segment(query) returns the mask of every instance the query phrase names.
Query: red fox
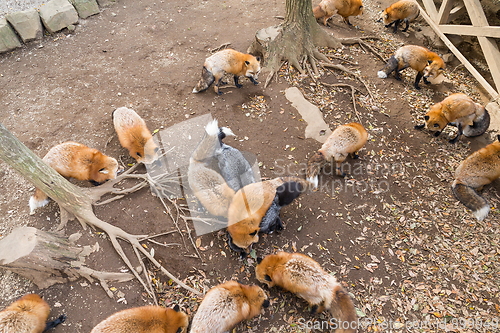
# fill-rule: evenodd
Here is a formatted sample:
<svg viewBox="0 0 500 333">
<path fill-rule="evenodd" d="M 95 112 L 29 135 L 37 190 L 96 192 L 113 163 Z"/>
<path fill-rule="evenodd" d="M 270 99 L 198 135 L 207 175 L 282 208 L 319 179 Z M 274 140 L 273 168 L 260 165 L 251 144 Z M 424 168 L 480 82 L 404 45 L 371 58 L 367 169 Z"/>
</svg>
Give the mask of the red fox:
<svg viewBox="0 0 500 333">
<path fill-rule="evenodd" d="M 235 193 L 227 184 L 223 177 L 216 171 L 209 167 L 209 165 L 214 157 L 216 150 L 220 147 L 219 140 L 219 129 L 217 120 L 214 120 L 205 126 L 205 134 L 201 141 L 191 155 L 188 170 L 188 182 L 194 194 L 211 215 L 226 217 L 228 216 L 228 208 Z M 229 134 L 228 129 L 222 128 L 222 130 Z"/>
<path fill-rule="evenodd" d="M 282 230 L 283 226 L 279 216 L 280 208 L 289 204 L 303 192 L 307 187 L 306 182 L 301 178 L 289 176 L 291 177 L 279 177 L 274 179 L 248 185 L 239 190 L 234 196 L 229 207 L 228 214 L 228 245 L 243 258 L 247 255 L 248 248 L 259 240 L 258 232 L 271 233 L 276 230 Z"/>
<path fill-rule="evenodd" d="M 15 302 L 10 305 L 4 310 L 0 312 L 0 332 L 5 333 L 41 333 L 54 327 L 65 321 L 66 316 L 62 315 L 52 322 L 46 322 L 50 312 L 50 307 L 38 294 L 27 294 Z"/>
<path fill-rule="evenodd" d="M 212 288 L 208 291 L 193 318 L 190 333 L 219 333 L 228 332 L 241 321 L 250 319 L 260 314 L 263 308 L 267 308 L 270 304 L 267 295 L 260 287 L 253 285 L 249 286 L 233 281 L 229 281 Z"/>
<path fill-rule="evenodd" d="M 500 177 L 500 135 L 496 135 L 498 140 L 475 152 L 465 159 L 457 168 L 455 174 L 455 179 L 452 185 L 452 192 L 457 199 L 468 208 L 471 209 L 478 221 L 482 221 L 488 214 L 490 209 L 487 201 L 475 191 L 481 191 L 483 186 L 488 184 Z"/>
<path fill-rule="evenodd" d="M 345 177 L 346 175 L 341 169 L 341 163 L 346 159 L 348 154 L 351 154 L 353 158 L 358 158 L 357 151 L 359 150 L 366 144 L 368 135 L 366 131 L 362 125 L 358 123 L 349 123 L 338 127 L 333 131 L 319 150 L 308 160 L 306 173 L 307 181 L 313 184 L 313 188 L 317 188 L 318 184 L 318 175 L 323 166 L 330 162 L 336 162 L 336 174 Z"/>
<path fill-rule="evenodd" d="M 234 75 L 234 83 L 237 88 L 241 88 L 242 86 L 238 81 L 240 76 L 245 76 L 250 79 L 253 84 L 258 85 L 257 79 L 261 69 L 260 66 L 260 58 L 249 54 L 245 54 L 231 49 L 225 49 L 214 54 L 206 59 L 203 67 L 201 79 L 193 90 L 193 93 L 197 93 L 208 89 L 213 82 L 216 82 L 214 89 L 219 96 L 223 93 L 219 90 L 219 84 L 223 85 L 225 82 L 221 81 L 223 76 L 226 72 Z"/>
<path fill-rule="evenodd" d="M 393 56 L 388 61 L 384 68 L 377 73 L 379 78 L 386 78 L 391 72 L 395 71 L 395 76 L 397 80 L 401 80 L 400 71 L 409 67 L 413 68 L 418 72 L 415 81 L 414 85 L 417 90 L 420 90 L 419 83 L 423 76 L 424 84 L 431 84 L 426 78 L 435 78 L 441 74 L 442 74 L 445 68 L 445 63 L 439 56 L 439 55 L 423 47 L 414 45 L 406 45 L 397 50 Z"/>
<path fill-rule="evenodd" d="M 129 151 L 130 156 L 134 158 L 139 163 L 150 164 L 157 161 L 158 159 L 157 153 L 159 149 L 154 142 L 150 132 L 146 126 L 145 122 L 134 110 L 124 107 L 120 107 L 113 111 L 112 116 L 115 129 L 121 145 Z"/>
<path fill-rule="evenodd" d="M 105 155 L 96 149 L 90 148 L 82 144 L 74 142 L 65 142 L 51 148 L 48 153 L 44 156 L 43 161 L 63 176 L 67 178 L 71 177 L 80 180 L 88 180 L 96 186 L 110 179 L 115 179 L 119 168 L 118 163 L 114 158 Z M 29 203 L 31 215 L 36 208 L 45 206 L 49 201 L 48 196 L 36 187 L 35 194 L 30 198 Z"/>
<path fill-rule="evenodd" d="M 402 32 L 407 32 L 411 20 L 412 22 L 419 14 L 419 9 L 417 4 L 415 0 L 401 0 L 391 5 L 383 11 L 382 16 L 386 28 L 388 28 L 392 25 L 394 25 L 393 33 L 397 33 L 398 26 L 403 20 L 406 24 L 406 26 Z"/>
<path fill-rule="evenodd" d="M 473 137 L 481 135 L 488 129 L 490 122 L 490 116 L 486 109 L 481 105 L 475 102 L 467 95 L 460 93 L 456 93 L 447 97 L 442 101 L 433 105 L 424 117 L 426 124 L 416 125 L 414 129 L 422 129 L 427 125 L 428 130 L 435 132 L 434 136 L 439 136 L 443 129 L 449 124 L 457 127 L 458 131 L 457 136 L 448 142 L 454 144 L 462 134 L 468 137 Z"/>
<path fill-rule="evenodd" d="M 257 258 L 256 277 L 261 283 L 265 283 L 269 287 L 278 286 L 299 296 L 307 301 L 311 306 L 311 314 L 320 313 L 325 310 L 330 311 L 339 327 L 335 332 L 338 333 L 356 332 L 357 326 L 357 314 L 352 300 L 348 294 L 334 276 L 329 274 L 321 268 L 319 264 L 311 258 L 301 253 L 295 253 L 280 252 L 269 255 L 264 258 Z"/>
<path fill-rule="evenodd" d="M 323 25 L 328 26 L 327 21 L 336 13 L 343 17 L 344 22 L 349 25 L 353 25 L 349 21 L 349 16 L 354 16 L 361 15 L 363 11 L 363 5 L 361 0 L 322 0 L 318 6 L 313 9 L 314 18 L 319 19 L 323 18 Z"/>
<path fill-rule="evenodd" d="M 177 304 L 172 308 L 165 308 L 158 306 L 146 306 L 127 309 L 117 312 L 101 322 L 92 329 L 91 333 L 186 333 L 189 322 L 189 316 L 182 312 Z"/>
</svg>

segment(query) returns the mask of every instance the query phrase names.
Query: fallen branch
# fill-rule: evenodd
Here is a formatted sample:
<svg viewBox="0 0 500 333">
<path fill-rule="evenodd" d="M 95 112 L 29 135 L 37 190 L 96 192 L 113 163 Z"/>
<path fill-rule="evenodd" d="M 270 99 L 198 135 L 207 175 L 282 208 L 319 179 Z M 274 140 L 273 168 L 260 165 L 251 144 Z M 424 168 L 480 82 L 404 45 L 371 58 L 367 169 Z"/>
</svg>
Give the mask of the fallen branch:
<svg viewBox="0 0 500 333">
<path fill-rule="evenodd" d="M 343 45 L 351 45 L 358 44 L 367 48 L 381 60 L 385 63 L 388 61 L 376 50 L 370 45 L 364 41 L 362 40 L 365 39 L 372 39 L 376 40 L 380 38 L 372 36 L 371 36 L 369 37 L 365 37 L 345 38 L 341 38 L 340 41 Z"/>
<path fill-rule="evenodd" d="M 351 85 L 345 83 L 329 84 L 322 82 L 320 83 L 322 84 L 329 87 L 349 87 L 351 88 L 353 107 L 354 105 L 354 110 L 355 114 L 358 119 L 358 120 L 361 124 L 361 119 L 357 111 L 356 104 L 355 94 L 355 90 L 357 90 L 361 92 L 359 89 Z"/>
<path fill-rule="evenodd" d="M 107 282 L 112 281 L 123 282 L 132 280 L 134 276 L 128 273 L 112 273 L 93 270 L 85 266 L 85 257 L 95 251 L 96 247 L 87 246 L 79 247 L 72 244 L 67 237 L 63 237 L 57 234 L 43 231 L 30 227 L 19 227 L 0 241 L 0 267 L 14 272 L 28 279 L 42 289 L 46 288 L 54 284 L 72 282 L 82 277 L 93 283 L 96 278 L 109 297 L 113 298 L 113 294 L 109 288 Z"/>
<path fill-rule="evenodd" d="M 208 51 L 213 54 L 214 53 L 220 51 L 220 50 L 225 48 L 230 45 L 232 44 L 228 42 L 226 43 L 225 43 L 216 48 L 212 49 L 209 49 Z"/>
<path fill-rule="evenodd" d="M 368 86 L 360 76 L 348 69 L 342 65 L 340 65 L 320 63 L 320 65 L 324 68 L 331 68 L 343 71 L 357 78 L 365 87 L 372 100 L 372 101 L 376 101 L 370 90 Z"/>
<path fill-rule="evenodd" d="M 121 193 L 125 190 L 114 189 L 114 185 L 125 178 L 142 179 L 148 175 L 132 175 L 131 172 L 138 166 L 135 166 L 116 179 L 105 184 L 91 189 L 83 189 L 72 184 L 34 154 L 0 123 L 0 158 L 61 206 L 61 225 L 71 218 L 76 217 L 83 227 L 87 225 L 100 229 L 108 235 L 115 250 L 147 292 L 149 296 L 155 299 L 154 291 L 150 284 L 147 270 L 143 269 L 147 282 L 145 282 L 122 249 L 118 239 L 126 240 L 133 248 L 138 260 L 142 263 L 141 253 L 164 273 L 180 286 L 196 295 L 201 295 L 200 292 L 188 286 L 174 276 L 167 270 L 140 244 L 139 240 L 144 239 L 146 235 L 132 235 L 119 228 L 97 218 L 93 211 L 93 206 L 104 194 L 116 192 Z"/>
</svg>

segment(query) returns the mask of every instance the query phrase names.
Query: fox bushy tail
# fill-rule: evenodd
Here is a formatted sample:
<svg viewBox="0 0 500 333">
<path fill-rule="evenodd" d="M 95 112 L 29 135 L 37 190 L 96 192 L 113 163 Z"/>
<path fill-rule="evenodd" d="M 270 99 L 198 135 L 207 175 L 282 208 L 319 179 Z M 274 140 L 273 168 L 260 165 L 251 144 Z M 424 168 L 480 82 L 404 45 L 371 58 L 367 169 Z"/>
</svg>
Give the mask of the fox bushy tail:
<svg viewBox="0 0 500 333">
<path fill-rule="evenodd" d="M 487 201 L 481 196 L 471 187 L 464 184 L 454 182 L 452 186 L 452 191 L 455 197 L 464 205 L 471 210 L 478 221 L 482 221 L 488 214 L 490 209 Z"/>
</svg>

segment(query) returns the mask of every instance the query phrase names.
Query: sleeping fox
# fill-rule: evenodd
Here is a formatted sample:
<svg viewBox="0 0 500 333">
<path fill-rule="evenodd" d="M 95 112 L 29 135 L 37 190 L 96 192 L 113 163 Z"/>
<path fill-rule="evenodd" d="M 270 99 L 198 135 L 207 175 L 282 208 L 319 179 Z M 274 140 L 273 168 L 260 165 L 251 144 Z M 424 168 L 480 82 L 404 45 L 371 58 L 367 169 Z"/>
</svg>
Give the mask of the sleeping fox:
<svg viewBox="0 0 500 333">
<path fill-rule="evenodd" d="M 245 54 L 231 49 L 225 49 L 214 54 L 206 59 L 203 67 L 201 79 L 193 90 L 193 93 L 201 92 L 209 88 L 211 84 L 215 81 L 214 91 L 219 95 L 223 94 L 219 89 L 219 84 L 225 84 L 225 82 L 221 81 L 224 74 L 227 73 L 233 74 L 234 83 L 237 88 L 241 88 L 242 86 L 239 82 L 239 76 L 244 76 L 248 78 L 256 85 L 258 84 L 257 80 L 261 69 L 260 66 L 260 58 L 249 54 Z"/>
<path fill-rule="evenodd" d="M 80 180 L 87 180 L 95 185 L 99 185 L 110 179 L 115 179 L 119 168 L 118 163 L 114 158 L 105 155 L 96 149 L 90 148 L 82 144 L 74 142 L 65 142 L 51 148 L 48 153 L 44 156 L 43 161 L 57 171 L 58 173 L 67 178 L 71 177 Z M 48 196 L 36 187 L 35 193 L 29 200 L 30 212 L 32 215 L 36 208 L 45 206 L 49 201 Z"/>
</svg>

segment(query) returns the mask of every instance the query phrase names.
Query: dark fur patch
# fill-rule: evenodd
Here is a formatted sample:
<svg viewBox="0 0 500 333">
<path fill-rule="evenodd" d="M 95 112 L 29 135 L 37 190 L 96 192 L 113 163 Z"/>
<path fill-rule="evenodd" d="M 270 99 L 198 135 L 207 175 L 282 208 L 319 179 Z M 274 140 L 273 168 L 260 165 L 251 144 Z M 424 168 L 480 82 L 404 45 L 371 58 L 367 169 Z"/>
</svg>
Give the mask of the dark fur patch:
<svg viewBox="0 0 500 333">
<path fill-rule="evenodd" d="M 215 80 L 215 78 L 213 74 L 204 66 L 202 70 L 202 73 L 200 81 L 198 83 L 195 88 L 197 92 L 201 92 L 209 88 Z"/>
<path fill-rule="evenodd" d="M 490 116 L 487 110 L 483 110 L 485 111 L 483 116 L 475 121 L 473 126 L 466 126 L 463 130 L 463 134 L 467 137 L 475 137 L 484 134 L 489 127 L 490 123 Z"/>
<path fill-rule="evenodd" d="M 266 274 L 265 276 L 265 280 L 271 282 L 272 282 L 272 280 L 270 276 Z"/>
<path fill-rule="evenodd" d="M 179 312 L 180 310 L 180 308 L 178 304 L 176 304 L 173 308 L 174 311 Z"/>
<path fill-rule="evenodd" d="M 263 258 L 259 257 L 257 257 L 256 260 L 257 260 L 257 264 L 260 264 L 262 262 Z"/>
<path fill-rule="evenodd" d="M 270 303 L 268 299 L 264 300 L 264 301 L 262 305 L 263 308 L 268 308 L 270 305 Z"/>
<path fill-rule="evenodd" d="M 301 194 L 304 189 L 301 183 L 293 181 L 291 181 L 283 184 L 277 188 L 276 192 L 278 196 L 279 200 L 279 204 L 280 206 L 284 206 L 288 205 Z"/>
<path fill-rule="evenodd" d="M 488 206 L 488 202 L 481 196 L 471 187 L 464 184 L 457 184 L 454 188 L 452 185 L 452 191 L 456 199 L 460 201 L 461 203 L 474 212 L 480 209 L 485 206 Z"/>
<path fill-rule="evenodd" d="M 387 63 L 382 70 L 387 76 L 391 73 L 396 70 L 397 72 L 399 65 L 399 61 L 395 58 L 394 54 L 388 61 Z"/>
<path fill-rule="evenodd" d="M 67 317 L 64 313 L 63 315 L 59 316 L 56 320 L 49 322 L 46 323 L 46 328 L 45 326 L 44 332 L 55 327 L 60 324 L 64 322 L 66 322 L 65 321 Z"/>
</svg>

